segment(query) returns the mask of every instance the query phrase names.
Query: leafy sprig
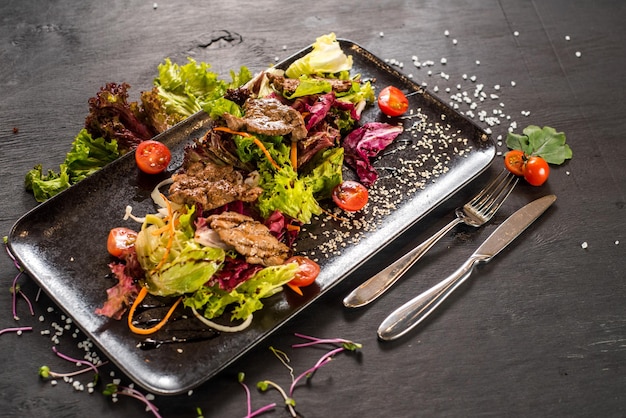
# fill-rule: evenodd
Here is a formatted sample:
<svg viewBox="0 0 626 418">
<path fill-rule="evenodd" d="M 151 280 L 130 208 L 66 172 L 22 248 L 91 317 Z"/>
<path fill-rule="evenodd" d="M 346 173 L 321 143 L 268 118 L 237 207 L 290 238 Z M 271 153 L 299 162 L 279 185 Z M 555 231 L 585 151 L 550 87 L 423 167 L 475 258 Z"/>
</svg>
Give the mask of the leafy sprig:
<svg viewBox="0 0 626 418">
<path fill-rule="evenodd" d="M 572 158 L 573 154 L 572 150 L 566 143 L 566 138 L 564 132 L 557 132 L 554 128 L 546 126 L 542 128 L 535 125 L 530 125 L 523 129 L 523 134 L 508 133 L 506 141 L 507 148 L 523 151 L 527 156 L 537 156 L 541 157 L 550 164 L 558 165 L 563 164 L 565 160 Z"/>
</svg>

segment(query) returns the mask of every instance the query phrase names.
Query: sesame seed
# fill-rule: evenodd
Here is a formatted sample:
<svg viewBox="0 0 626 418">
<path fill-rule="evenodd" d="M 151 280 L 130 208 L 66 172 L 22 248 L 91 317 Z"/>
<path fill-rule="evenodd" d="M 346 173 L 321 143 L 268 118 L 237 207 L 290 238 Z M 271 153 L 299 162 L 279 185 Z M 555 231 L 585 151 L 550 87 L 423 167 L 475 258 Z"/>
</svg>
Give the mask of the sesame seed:
<svg viewBox="0 0 626 418">
<path fill-rule="evenodd" d="M 514 31 L 513 34 L 515 37 L 518 37 L 520 33 L 518 32 L 520 31 Z"/>
<path fill-rule="evenodd" d="M 579 51 L 576 51 L 575 56 L 577 57 L 581 57 L 582 55 L 583 54 Z"/>
<path fill-rule="evenodd" d="M 583 242 L 581 245 L 582 250 L 583 249 L 587 249 L 588 248 L 588 244 L 587 242 Z"/>
</svg>

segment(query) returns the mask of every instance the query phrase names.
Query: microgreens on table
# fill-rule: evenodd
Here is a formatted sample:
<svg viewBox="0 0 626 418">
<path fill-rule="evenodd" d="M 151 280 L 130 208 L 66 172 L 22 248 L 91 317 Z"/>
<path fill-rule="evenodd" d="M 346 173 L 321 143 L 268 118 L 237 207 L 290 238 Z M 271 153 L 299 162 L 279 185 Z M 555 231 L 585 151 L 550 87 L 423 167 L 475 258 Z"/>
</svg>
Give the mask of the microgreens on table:
<svg viewBox="0 0 626 418">
<path fill-rule="evenodd" d="M 17 283 L 18 279 L 24 274 L 24 270 L 10 251 L 7 244 L 8 242 L 8 237 L 4 235 L 3 240 L 5 250 L 10 259 L 12 260 L 15 267 L 18 271 L 17 275 L 14 278 L 10 290 L 12 294 L 12 311 L 14 320 L 19 320 L 17 313 L 17 295 L 19 294 L 25 300 L 28 305 L 31 316 L 34 316 L 34 312 L 32 304 L 27 296 L 21 291 L 19 286 Z"/>
<path fill-rule="evenodd" d="M 88 367 L 72 372 L 64 373 L 59 373 L 51 371 L 49 367 L 45 365 L 39 368 L 39 376 L 45 379 L 52 378 L 68 378 L 92 371 L 94 372 L 94 377 L 92 385 L 96 384 L 99 378 L 99 372 L 98 367 L 106 364 L 106 362 L 95 365 L 89 361 L 77 359 L 64 354 L 58 351 L 53 345 L 52 349 L 57 356 L 69 362 L 71 362 L 79 366 L 83 365 Z"/>
<path fill-rule="evenodd" d="M 344 351 L 355 351 L 362 348 L 362 344 L 340 338 L 319 338 L 297 333 L 294 336 L 308 340 L 307 342 L 292 345 L 292 348 L 298 348 L 325 345 L 332 345 L 336 347 L 327 352 L 319 358 L 315 364 L 294 378 L 293 368 L 289 364 L 289 359 L 285 353 L 272 347 L 269 348 L 290 372 L 292 378 L 292 382 L 288 391 L 286 391 L 278 384 L 270 380 L 264 380 L 257 383 L 257 387 L 260 391 L 264 392 L 271 388 L 275 389 L 280 393 L 291 416 L 295 418 L 299 416 L 295 409 L 296 403 L 293 395 L 299 381 L 303 379 L 310 379 L 318 369 L 327 364 L 338 354 Z"/>
<path fill-rule="evenodd" d="M 152 403 L 148 397 L 137 390 L 131 387 L 126 386 L 122 386 L 116 383 L 107 384 L 103 393 L 104 395 L 109 396 L 116 402 L 119 395 L 127 396 L 142 401 L 146 406 L 146 411 L 151 412 L 156 418 L 161 418 L 161 416 L 158 412 L 158 408 Z"/>
<path fill-rule="evenodd" d="M 274 409 L 277 403 L 271 403 L 252 412 L 251 397 L 251 393 L 248 387 L 244 381 L 245 375 L 242 371 L 238 375 L 238 381 L 244 389 L 246 393 L 247 407 L 247 413 L 246 418 L 252 418 L 257 416 L 267 411 Z"/>
<path fill-rule="evenodd" d="M 26 327 L 15 327 L 5 328 L 0 330 L 0 335 L 4 334 L 5 333 L 14 332 L 20 335 L 25 331 L 32 331 L 32 327 L 28 326 Z"/>
</svg>

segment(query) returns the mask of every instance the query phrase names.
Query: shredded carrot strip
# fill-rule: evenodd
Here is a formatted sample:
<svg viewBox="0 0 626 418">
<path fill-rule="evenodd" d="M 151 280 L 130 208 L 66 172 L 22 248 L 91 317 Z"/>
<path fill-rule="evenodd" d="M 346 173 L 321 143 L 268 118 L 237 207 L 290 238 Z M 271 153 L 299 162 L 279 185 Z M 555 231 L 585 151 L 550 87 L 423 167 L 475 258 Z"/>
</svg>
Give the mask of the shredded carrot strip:
<svg viewBox="0 0 626 418">
<path fill-rule="evenodd" d="M 293 285 L 289 283 L 287 283 L 287 286 L 291 289 L 296 293 L 301 296 L 303 296 L 303 293 L 300 287 Z"/>
<path fill-rule="evenodd" d="M 166 262 L 173 244 L 175 233 L 175 225 L 173 217 L 173 211 L 169 200 L 162 196 L 166 204 L 168 213 L 167 218 L 168 223 L 162 228 L 158 228 L 160 230 L 166 227 L 167 230 L 169 230 L 169 236 L 168 240 L 163 257 L 157 265 L 152 271 L 153 273 L 157 270 Z"/>
<path fill-rule="evenodd" d="M 129 328 L 132 332 L 137 334 L 146 335 L 154 333 L 161 329 L 168 321 L 171 316 L 178 305 L 182 301 L 182 297 L 178 298 L 174 304 L 170 308 L 164 318 L 157 324 L 153 327 L 149 328 L 139 328 L 134 325 L 132 321 L 135 311 L 137 307 L 146 296 L 148 294 L 148 290 L 146 287 L 142 287 L 138 295 L 132 305 L 129 311 L 128 318 L 128 324 Z"/>
<path fill-rule="evenodd" d="M 290 158 L 292 166 L 295 172 L 296 170 L 297 172 L 297 144 L 296 140 L 291 142 L 290 154 Z"/>
<path fill-rule="evenodd" d="M 252 138 L 254 143 L 259 147 L 266 157 L 270 162 L 276 169 L 280 169 L 280 166 L 274 161 L 269 152 L 262 142 L 257 138 L 250 134 L 246 132 L 235 131 L 230 129 L 226 127 L 220 127 L 214 127 L 213 130 L 221 131 L 229 133 L 246 137 Z"/>
<path fill-rule="evenodd" d="M 300 231 L 301 227 L 297 225 L 287 224 L 286 227 L 287 230 L 290 231 Z"/>
</svg>

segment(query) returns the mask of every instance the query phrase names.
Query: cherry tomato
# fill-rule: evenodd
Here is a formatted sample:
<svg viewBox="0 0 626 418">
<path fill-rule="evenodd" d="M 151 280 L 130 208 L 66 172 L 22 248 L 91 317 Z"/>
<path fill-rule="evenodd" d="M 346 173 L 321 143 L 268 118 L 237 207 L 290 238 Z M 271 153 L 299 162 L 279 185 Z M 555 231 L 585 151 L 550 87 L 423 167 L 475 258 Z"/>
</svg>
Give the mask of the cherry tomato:
<svg viewBox="0 0 626 418">
<path fill-rule="evenodd" d="M 368 200 L 368 189 L 359 182 L 347 180 L 334 187 L 332 194 L 332 198 L 336 205 L 343 210 L 351 212 L 361 210 L 366 204 Z"/>
<path fill-rule="evenodd" d="M 379 92 L 378 101 L 379 107 L 384 114 L 394 117 L 404 114 L 408 109 L 409 103 L 407 98 L 402 91 L 397 88 L 392 86 L 388 86 Z"/>
<path fill-rule="evenodd" d="M 534 186 L 539 186 L 543 184 L 548 178 L 550 169 L 548 164 L 543 158 L 536 156 L 532 156 L 528 158 L 524 167 L 524 177 L 526 181 L 530 184 Z"/>
<path fill-rule="evenodd" d="M 286 261 L 285 263 L 296 262 L 299 266 L 294 278 L 288 283 L 291 285 L 297 287 L 304 287 L 309 285 L 313 283 L 319 274 L 320 270 L 320 266 L 315 262 L 306 257 L 300 256 L 293 256 Z"/>
<path fill-rule="evenodd" d="M 519 150 L 511 150 L 505 154 L 504 160 L 505 166 L 510 172 L 517 176 L 523 176 L 526 161 L 526 157 L 523 151 Z"/>
<path fill-rule="evenodd" d="M 112 256 L 119 257 L 126 253 L 129 249 L 133 247 L 137 236 L 136 232 L 128 228 L 121 227 L 117 227 L 110 230 L 107 241 L 107 250 Z"/>
<path fill-rule="evenodd" d="M 141 142 L 137 147 L 135 153 L 136 162 L 140 170 L 148 174 L 157 174 L 166 170 L 171 160 L 171 154 L 167 146 L 160 142 L 152 140 L 147 140 Z"/>
</svg>

